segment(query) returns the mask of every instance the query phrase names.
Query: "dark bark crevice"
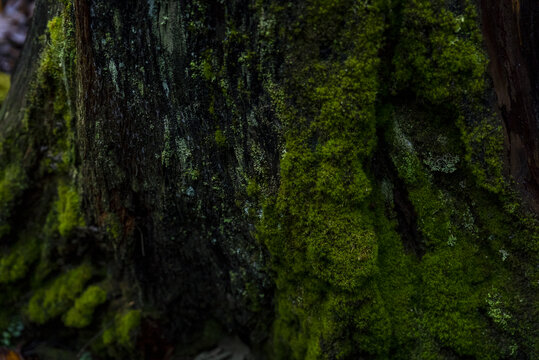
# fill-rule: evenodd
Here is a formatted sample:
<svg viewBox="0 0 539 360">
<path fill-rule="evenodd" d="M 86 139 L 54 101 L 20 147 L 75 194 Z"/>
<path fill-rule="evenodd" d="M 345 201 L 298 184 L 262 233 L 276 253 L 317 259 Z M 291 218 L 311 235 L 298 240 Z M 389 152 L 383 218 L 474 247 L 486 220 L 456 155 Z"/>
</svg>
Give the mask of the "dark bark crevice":
<svg viewBox="0 0 539 360">
<path fill-rule="evenodd" d="M 490 73 L 492 77 L 504 126 L 506 151 L 511 174 L 533 209 L 539 213 L 539 58 L 538 54 L 539 50 L 539 3 L 534 0 L 480 0 L 482 30 L 490 60 Z"/>
<path fill-rule="evenodd" d="M 390 145 L 384 139 L 384 135 L 382 129 L 378 129 L 378 140 L 379 138 L 378 148 L 373 158 L 373 171 L 376 179 L 388 179 L 392 186 L 392 204 L 388 204 L 391 208 L 388 209 L 390 218 L 395 217 L 398 225 L 396 229 L 402 240 L 403 247 L 407 253 L 413 254 L 420 259 L 425 253 L 426 247 L 417 223 L 418 217 L 415 209 L 409 198 L 408 190 L 403 180 L 398 175 L 397 171 L 389 154 Z M 391 212 L 394 212 L 392 216 Z"/>
</svg>

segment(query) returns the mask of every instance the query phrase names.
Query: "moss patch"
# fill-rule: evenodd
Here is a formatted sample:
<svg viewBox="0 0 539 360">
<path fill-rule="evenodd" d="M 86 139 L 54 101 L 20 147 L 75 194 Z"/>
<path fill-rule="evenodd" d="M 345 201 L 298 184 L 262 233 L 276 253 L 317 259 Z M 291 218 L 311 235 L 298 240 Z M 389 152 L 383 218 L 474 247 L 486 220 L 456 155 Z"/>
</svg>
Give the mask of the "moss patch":
<svg viewBox="0 0 539 360">
<path fill-rule="evenodd" d="M 6 166 L 0 173 L 0 238 L 9 232 L 11 227 L 8 220 L 9 220 L 11 210 L 17 197 L 26 188 L 25 174 L 20 165 L 14 163 Z"/>
<path fill-rule="evenodd" d="M 378 90 L 377 68 L 379 64 L 378 53 L 382 41 L 383 19 L 379 2 L 367 9 L 344 1 L 325 2 L 312 1 L 307 4 L 304 20 L 300 20 L 296 36 L 304 41 L 294 43 L 290 58 L 289 80 L 281 90 L 275 85 L 269 86 L 277 113 L 285 128 L 285 151 L 281 161 L 281 185 L 276 199 L 267 199 L 258 233 L 270 250 L 277 275 L 277 318 L 274 326 L 275 358 L 309 359 L 346 357 L 363 352 L 380 355 L 388 353 L 390 326 L 378 285 L 372 280 L 377 272 L 378 243 L 373 221 L 374 216 L 367 206 L 373 187 L 364 170 L 362 161 L 370 156 L 375 145 L 375 101 Z M 358 12 L 356 17 L 342 17 L 349 7 Z M 328 53 L 328 59 L 320 59 L 321 51 Z"/>
<path fill-rule="evenodd" d="M 88 264 L 83 264 L 78 267 L 68 271 L 57 277 L 48 285 L 36 291 L 29 302 L 26 313 L 31 321 L 39 324 L 43 324 L 51 319 L 56 317 L 68 311 L 84 288 L 85 284 L 90 280 L 93 275 L 93 268 Z"/>
<path fill-rule="evenodd" d="M 85 223 L 80 212 L 80 207 L 78 194 L 75 188 L 62 185 L 58 187 L 58 199 L 55 204 L 55 208 L 58 218 L 58 230 L 61 236 L 66 237 L 77 227 L 85 226 Z"/>
<path fill-rule="evenodd" d="M 107 292 L 98 286 L 94 285 L 87 288 L 81 296 L 75 300 L 74 305 L 65 315 L 63 319 L 65 325 L 69 327 L 82 328 L 87 326 L 91 323 L 94 311 L 96 307 L 104 303 L 107 299 Z"/>
<path fill-rule="evenodd" d="M 34 235 L 18 241 L 8 252 L 8 253 L 0 258 L 0 284 L 12 283 L 22 279 L 27 275 L 31 265 L 37 260 L 40 254 L 40 248 L 38 239 Z"/>
<path fill-rule="evenodd" d="M 4 101 L 7 96 L 11 84 L 10 83 L 10 74 L 0 73 L 0 105 Z"/>
<path fill-rule="evenodd" d="M 131 310 L 121 314 L 117 314 L 114 320 L 113 326 L 108 329 L 103 333 L 102 339 L 104 346 L 119 346 L 125 349 L 132 349 L 134 345 L 134 339 L 141 322 L 141 310 Z"/>
</svg>

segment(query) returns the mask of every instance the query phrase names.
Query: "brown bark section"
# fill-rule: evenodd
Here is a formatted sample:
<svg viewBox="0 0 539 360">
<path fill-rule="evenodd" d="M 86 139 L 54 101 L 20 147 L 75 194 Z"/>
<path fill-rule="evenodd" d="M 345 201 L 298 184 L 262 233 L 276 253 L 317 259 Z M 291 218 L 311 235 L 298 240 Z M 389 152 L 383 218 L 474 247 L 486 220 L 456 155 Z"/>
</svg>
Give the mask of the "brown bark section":
<svg viewBox="0 0 539 360">
<path fill-rule="evenodd" d="M 535 0 L 481 0 L 482 28 L 488 53 L 491 61 L 489 70 L 493 80 L 498 99 L 498 104 L 503 120 L 507 155 L 511 174 L 533 209 L 539 213 L 539 67 L 538 50 L 539 28 L 539 2 Z"/>
</svg>

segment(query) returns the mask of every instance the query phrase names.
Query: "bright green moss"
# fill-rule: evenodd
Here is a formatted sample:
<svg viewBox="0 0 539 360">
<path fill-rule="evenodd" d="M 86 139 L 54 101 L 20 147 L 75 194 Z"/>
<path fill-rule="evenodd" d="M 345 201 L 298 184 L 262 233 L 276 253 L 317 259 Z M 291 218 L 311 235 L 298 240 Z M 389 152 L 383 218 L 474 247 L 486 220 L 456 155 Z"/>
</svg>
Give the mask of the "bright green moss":
<svg viewBox="0 0 539 360">
<path fill-rule="evenodd" d="M 94 311 L 96 307 L 104 303 L 107 299 L 107 292 L 98 286 L 94 285 L 87 288 L 81 296 L 75 300 L 74 305 L 65 315 L 63 319 L 64 324 L 69 327 L 82 328 L 87 326 L 91 323 Z"/>
<path fill-rule="evenodd" d="M 93 275 L 93 270 L 91 266 L 85 263 L 76 268 L 68 271 L 57 277 L 49 284 L 35 292 L 29 302 L 26 313 L 31 321 L 39 324 L 43 324 L 52 319 L 66 312 L 71 307 L 78 296 L 84 289 L 85 284 L 90 280 Z"/>
<path fill-rule="evenodd" d="M 63 66 L 63 59 L 66 41 L 64 29 L 64 21 L 63 16 L 57 16 L 50 20 L 47 25 L 48 33 L 50 38 L 50 42 L 43 55 L 41 61 L 39 72 L 42 76 L 52 76 L 56 80 L 63 81 L 63 74 L 62 70 Z"/>
<path fill-rule="evenodd" d="M 55 204 L 55 209 L 58 215 L 58 231 L 62 237 L 68 237 L 76 227 L 81 227 L 85 225 L 84 220 L 80 212 L 80 206 L 78 194 L 74 187 L 62 185 L 58 187 L 58 199 Z"/>
<path fill-rule="evenodd" d="M 4 101 L 7 96 L 10 86 L 10 74 L 0 73 L 0 105 Z"/>
<path fill-rule="evenodd" d="M 134 339 L 141 323 L 141 310 L 130 310 L 123 314 L 118 314 L 115 318 L 113 326 L 108 329 L 103 333 L 102 340 L 104 345 L 109 346 L 117 345 L 127 350 L 133 348 L 134 344 Z"/>
<path fill-rule="evenodd" d="M 27 274 L 32 263 L 36 261 L 40 253 L 40 248 L 39 243 L 36 237 L 27 237 L 29 238 L 19 240 L 8 253 L 0 258 L 0 284 L 7 283 L 12 283 L 25 277 Z"/>
<path fill-rule="evenodd" d="M 32 96 L 36 99 L 27 111 L 25 122 L 26 128 L 31 130 L 35 128 L 41 131 L 43 124 L 39 122 L 33 122 L 32 119 L 40 116 L 39 112 L 43 110 L 39 108 L 44 98 L 46 104 L 52 104 L 52 111 L 50 115 L 54 117 L 53 126 L 50 130 L 56 141 L 51 150 L 61 155 L 61 162 L 54 164 L 53 171 L 67 174 L 74 159 L 74 133 L 72 129 L 72 120 L 73 116 L 71 108 L 68 79 L 73 74 L 74 68 L 75 48 L 73 40 L 69 35 L 73 32 L 72 24 L 67 20 L 70 16 L 65 13 L 50 20 L 47 26 L 48 34 L 47 46 L 41 55 L 37 76 L 36 85 Z M 45 163 L 45 170 L 49 170 Z"/>
<path fill-rule="evenodd" d="M 140 326 L 141 320 L 141 310 L 132 310 L 123 315 L 119 317 L 115 324 L 115 329 L 117 340 L 119 344 L 125 347 L 132 347 L 134 344 L 133 340 L 136 332 Z"/>
</svg>

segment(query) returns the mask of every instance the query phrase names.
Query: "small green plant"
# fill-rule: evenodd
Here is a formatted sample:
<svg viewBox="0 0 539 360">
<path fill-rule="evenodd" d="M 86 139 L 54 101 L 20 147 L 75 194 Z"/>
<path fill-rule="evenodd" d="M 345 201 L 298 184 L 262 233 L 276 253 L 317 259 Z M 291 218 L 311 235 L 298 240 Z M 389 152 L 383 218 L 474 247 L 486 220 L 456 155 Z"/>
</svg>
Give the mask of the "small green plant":
<svg viewBox="0 0 539 360">
<path fill-rule="evenodd" d="M 13 346 L 13 340 L 19 338 L 22 333 L 24 329 L 24 325 L 21 319 L 16 319 L 11 322 L 7 328 L 1 334 L 0 345 L 4 346 L 8 348 Z"/>
<path fill-rule="evenodd" d="M 505 330 L 507 330 L 508 322 L 512 317 L 511 315 L 504 310 L 500 295 L 497 293 L 490 293 L 489 291 L 486 301 L 488 305 L 488 315 L 492 318 L 495 323 L 499 325 Z"/>
</svg>

